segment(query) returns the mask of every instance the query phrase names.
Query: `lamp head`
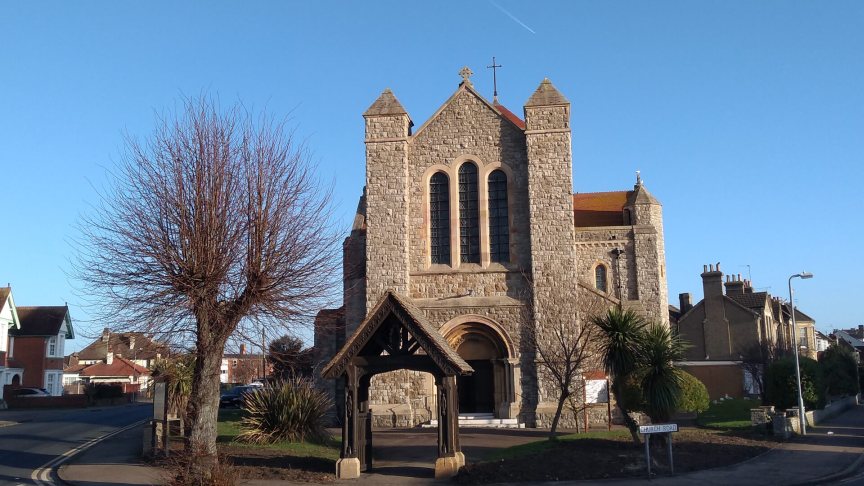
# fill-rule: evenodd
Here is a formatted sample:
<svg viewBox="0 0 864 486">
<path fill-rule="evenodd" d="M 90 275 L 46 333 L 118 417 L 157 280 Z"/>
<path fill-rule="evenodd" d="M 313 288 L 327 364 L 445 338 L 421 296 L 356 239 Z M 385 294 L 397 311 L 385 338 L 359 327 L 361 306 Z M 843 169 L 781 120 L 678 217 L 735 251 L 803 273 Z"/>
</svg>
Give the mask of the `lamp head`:
<svg viewBox="0 0 864 486">
<path fill-rule="evenodd" d="M 813 278 L 813 274 L 809 272 L 801 272 L 801 273 L 797 275 L 802 279 L 808 279 Z"/>
</svg>

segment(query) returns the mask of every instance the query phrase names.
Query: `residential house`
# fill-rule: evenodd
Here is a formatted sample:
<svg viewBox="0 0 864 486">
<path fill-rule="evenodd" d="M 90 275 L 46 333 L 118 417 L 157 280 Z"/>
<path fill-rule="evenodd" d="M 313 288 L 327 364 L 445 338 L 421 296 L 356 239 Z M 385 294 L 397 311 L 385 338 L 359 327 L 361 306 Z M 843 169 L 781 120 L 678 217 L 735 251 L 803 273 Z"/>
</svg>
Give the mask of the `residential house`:
<svg viewBox="0 0 864 486">
<path fill-rule="evenodd" d="M 0 401 L 3 397 L 3 389 L 4 385 L 19 385 L 23 374 L 23 369 L 10 366 L 9 361 L 11 357 L 9 347 L 9 330 L 16 330 L 20 328 L 20 322 L 11 292 L 11 287 L 0 288 Z"/>
<path fill-rule="evenodd" d="M 63 393 L 62 382 L 65 341 L 74 338 L 74 332 L 68 306 L 20 306 L 16 308 L 21 327 L 9 330 L 9 362 L 12 367 L 23 369 L 20 384 L 25 387 L 45 388 L 51 395 L 59 396 Z"/>
<path fill-rule="evenodd" d="M 71 362 L 64 370 L 64 387 L 71 393 L 80 393 L 81 386 L 92 383 L 105 383 L 129 385 L 138 385 L 140 390 L 146 390 L 152 381 L 150 370 L 131 360 L 119 356 L 115 356 L 109 352 L 106 357 L 106 361 L 92 364 L 84 364 Z"/>
<path fill-rule="evenodd" d="M 829 346 L 833 343 L 833 339 L 826 335 L 820 331 L 816 330 L 815 333 L 815 340 L 817 355 L 821 355 L 821 353 L 828 349 Z"/>
<path fill-rule="evenodd" d="M 228 384 L 242 383 L 246 384 L 266 377 L 261 371 L 266 364 L 266 374 L 271 375 L 273 371 L 272 365 L 268 363 L 265 356 L 261 354 L 246 354 L 246 344 L 241 344 L 239 353 L 224 353 L 220 368 L 220 382 Z"/>
<path fill-rule="evenodd" d="M 724 285 L 722 272 L 719 264 L 704 266 L 702 275 L 704 300 L 692 306 L 690 293 L 679 294 L 681 315 L 677 319 L 677 333 L 691 345 L 686 352 L 686 360 L 678 364 L 702 381 L 706 386 L 712 399 L 728 396 L 739 397 L 761 393 L 759 386 L 760 380 L 753 374 L 762 372 L 762 368 L 744 365 L 765 359 L 766 354 L 791 349 L 792 338 L 789 308 L 766 292 L 756 292 L 749 281 L 737 276 L 728 276 Z M 802 313 L 797 313 L 807 321 L 802 324 L 808 330 L 812 328 L 813 320 Z M 808 349 L 816 349 L 814 344 Z"/>
<path fill-rule="evenodd" d="M 113 332 L 108 328 L 104 328 L 101 336 L 86 347 L 77 353 L 77 363 L 83 365 L 106 363 L 109 352 L 115 357 L 121 357 L 145 368 L 151 368 L 155 361 L 170 354 L 169 347 L 165 344 L 154 340 L 142 332 Z"/>
<path fill-rule="evenodd" d="M 864 334 L 864 326 L 859 326 L 859 329 L 834 330 L 833 335 L 835 338 L 838 345 L 844 347 L 852 352 L 858 363 L 864 362 Z"/>
</svg>

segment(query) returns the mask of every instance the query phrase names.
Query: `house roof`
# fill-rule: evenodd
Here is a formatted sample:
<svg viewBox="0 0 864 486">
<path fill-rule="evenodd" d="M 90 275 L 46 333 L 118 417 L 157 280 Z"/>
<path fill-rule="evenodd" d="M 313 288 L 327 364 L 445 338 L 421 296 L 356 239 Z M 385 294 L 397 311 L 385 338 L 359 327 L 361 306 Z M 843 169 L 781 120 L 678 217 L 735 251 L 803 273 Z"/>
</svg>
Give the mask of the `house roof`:
<svg viewBox="0 0 864 486">
<path fill-rule="evenodd" d="M 131 361 L 121 357 L 114 357 L 111 364 L 103 363 L 98 363 L 87 366 L 79 371 L 81 376 L 96 377 L 111 376 L 109 377 L 122 376 L 150 375 L 150 371 L 148 369 L 136 364 Z"/>
<path fill-rule="evenodd" d="M 58 335 L 64 324 L 68 327 L 66 337 L 70 339 L 74 336 L 72 332 L 68 317 L 68 306 L 18 306 L 17 311 L 21 327 L 17 329 L 10 330 L 10 334 L 14 336 L 53 336 Z"/>
<path fill-rule="evenodd" d="M 224 353 L 222 358 L 229 359 L 251 359 L 260 360 L 265 356 L 261 354 L 257 354 L 243 353 L 244 354 L 236 353 Z"/>
<path fill-rule="evenodd" d="M 740 304 L 750 309 L 764 309 L 769 302 L 768 293 L 766 292 L 746 292 L 742 293 L 725 294 L 726 296 Z"/>
<path fill-rule="evenodd" d="M 326 378 L 335 378 L 343 374 L 348 365 L 375 337 L 377 332 L 390 316 L 395 316 L 401 327 L 410 333 L 425 353 L 439 369 L 449 374 L 469 374 L 474 371 L 447 342 L 444 338 L 428 321 L 422 312 L 408 298 L 388 290 L 339 351 L 322 370 L 321 375 Z"/>
<path fill-rule="evenodd" d="M 79 360 L 91 361 L 96 360 L 106 360 L 107 350 L 110 347 L 115 356 L 121 356 L 129 358 L 145 360 L 150 359 L 155 359 L 158 355 L 165 356 L 169 355 L 169 349 L 165 344 L 154 341 L 145 334 L 138 332 L 113 333 L 107 332 L 108 343 L 104 341 L 105 333 L 79 352 L 78 356 Z M 130 347 L 134 337 L 134 349 Z"/>
<path fill-rule="evenodd" d="M 609 192 L 579 193 L 573 194 L 574 219 L 574 226 L 579 227 L 610 226 L 620 226 L 624 224 L 623 210 L 627 203 L 629 191 L 613 191 Z"/>
<path fill-rule="evenodd" d="M 0 310 L 1 312 L 4 308 L 9 296 L 11 293 L 11 287 L 6 286 L 8 287 L 0 287 Z"/>
<path fill-rule="evenodd" d="M 864 342 L 860 339 L 854 337 L 845 331 L 839 330 L 835 330 L 834 334 L 837 338 L 842 340 L 853 347 L 857 349 L 864 349 Z"/>
</svg>

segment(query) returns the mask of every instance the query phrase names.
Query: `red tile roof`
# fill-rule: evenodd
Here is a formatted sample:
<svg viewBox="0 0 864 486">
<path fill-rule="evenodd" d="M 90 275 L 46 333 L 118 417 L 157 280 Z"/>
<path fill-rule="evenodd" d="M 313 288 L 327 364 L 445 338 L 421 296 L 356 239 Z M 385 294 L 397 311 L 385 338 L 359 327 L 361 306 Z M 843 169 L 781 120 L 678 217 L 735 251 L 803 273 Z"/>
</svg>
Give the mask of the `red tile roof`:
<svg viewBox="0 0 864 486">
<path fill-rule="evenodd" d="M 615 191 L 613 192 L 579 193 L 573 194 L 574 216 L 575 227 L 619 226 L 624 224 L 623 209 L 627 203 L 628 191 Z"/>
<path fill-rule="evenodd" d="M 126 359 L 121 357 L 114 357 L 111 364 L 103 363 L 99 363 L 88 366 L 79 372 L 81 376 L 99 377 L 110 376 L 108 377 L 125 376 L 135 376 L 144 374 L 149 375 L 149 370 Z"/>
<path fill-rule="evenodd" d="M 526 129 L 525 122 L 501 104 L 495 103 L 494 106 L 500 111 L 502 115 L 521 129 L 524 130 Z"/>
</svg>

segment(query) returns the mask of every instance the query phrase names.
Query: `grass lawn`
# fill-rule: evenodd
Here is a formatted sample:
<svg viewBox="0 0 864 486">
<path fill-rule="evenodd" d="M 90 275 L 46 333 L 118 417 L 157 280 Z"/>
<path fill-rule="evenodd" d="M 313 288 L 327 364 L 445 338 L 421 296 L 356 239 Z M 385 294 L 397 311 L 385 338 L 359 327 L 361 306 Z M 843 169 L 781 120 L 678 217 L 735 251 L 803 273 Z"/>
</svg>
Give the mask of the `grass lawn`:
<svg viewBox="0 0 864 486">
<path fill-rule="evenodd" d="M 736 429 L 749 428 L 751 424 L 750 409 L 758 407 L 761 403 L 757 400 L 739 399 L 727 399 L 715 403 L 711 403 L 708 410 L 698 415 L 696 421 L 699 426 L 704 427 L 718 429 Z"/>
<path fill-rule="evenodd" d="M 547 439 L 497 450 L 492 451 L 484 457 L 484 461 L 498 461 L 504 459 L 509 459 L 522 456 L 537 454 L 553 450 L 558 447 L 557 442 L 565 442 L 592 439 L 620 439 L 630 437 L 629 431 L 619 429 L 610 431 L 591 431 L 584 433 L 563 435 L 558 437 L 556 441 L 552 441 Z"/>
<path fill-rule="evenodd" d="M 249 444 L 233 441 L 240 432 L 240 422 L 243 412 L 238 409 L 221 409 L 219 413 L 219 417 L 217 425 L 217 442 L 223 444 L 229 444 L 233 447 L 240 447 L 280 451 L 295 457 L 312 457 L 336 461 L 339 456 L 339 440 L 335 439 L 328 444 L 299 443 L 295 442 L 281 442 L 265 445 Z"/>
</svg>

